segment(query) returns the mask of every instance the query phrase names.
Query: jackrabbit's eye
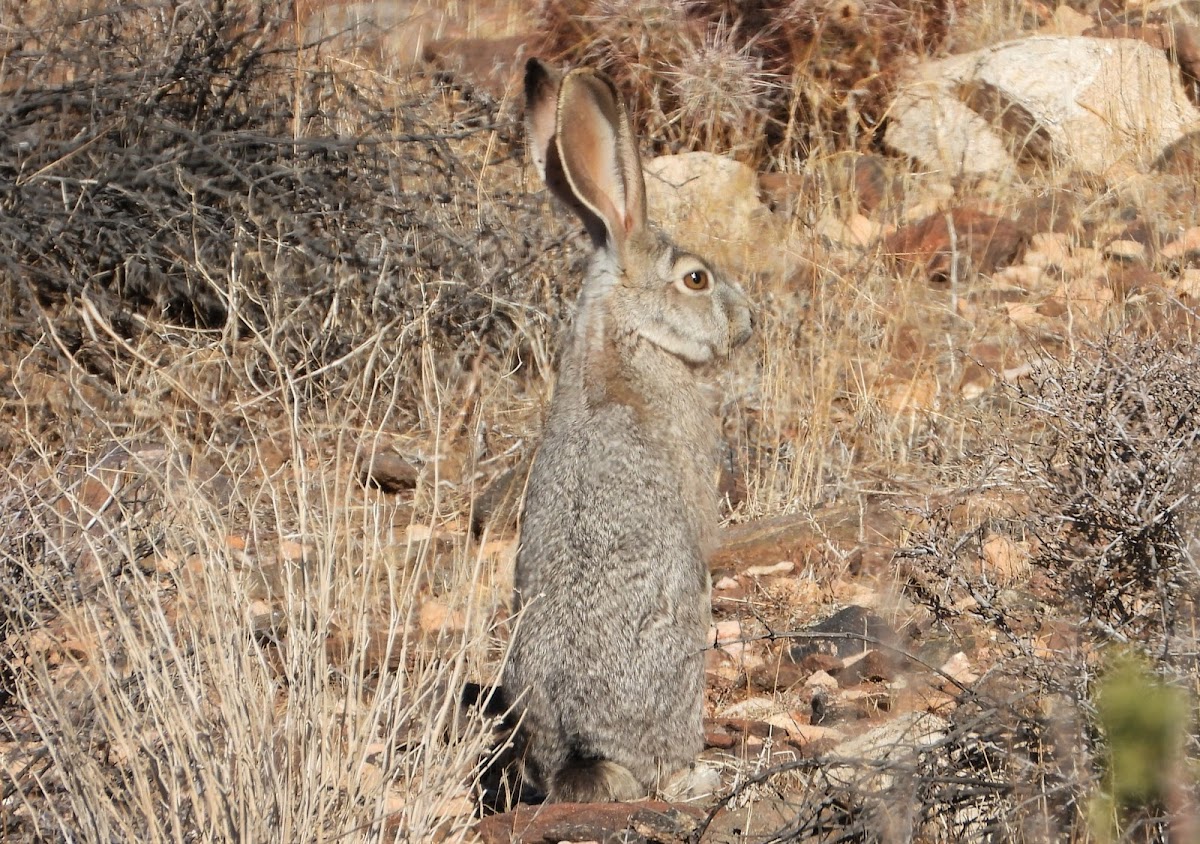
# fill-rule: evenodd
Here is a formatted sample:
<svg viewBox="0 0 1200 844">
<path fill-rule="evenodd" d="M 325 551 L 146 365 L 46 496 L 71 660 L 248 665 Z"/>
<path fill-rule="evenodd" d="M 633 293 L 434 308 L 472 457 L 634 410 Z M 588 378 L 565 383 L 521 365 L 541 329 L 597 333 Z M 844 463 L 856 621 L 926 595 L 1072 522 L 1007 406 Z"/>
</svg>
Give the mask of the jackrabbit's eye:
<svg viewBox="0 0 1200 844">
<path fill-rule="evenodd" d="M 683 283 L 689 289 L 699 291 L 707 289 L 710 285 L 710 279 L 708 271 L 697 269 L 686 273 L 683 277 Z"/>
</svg>

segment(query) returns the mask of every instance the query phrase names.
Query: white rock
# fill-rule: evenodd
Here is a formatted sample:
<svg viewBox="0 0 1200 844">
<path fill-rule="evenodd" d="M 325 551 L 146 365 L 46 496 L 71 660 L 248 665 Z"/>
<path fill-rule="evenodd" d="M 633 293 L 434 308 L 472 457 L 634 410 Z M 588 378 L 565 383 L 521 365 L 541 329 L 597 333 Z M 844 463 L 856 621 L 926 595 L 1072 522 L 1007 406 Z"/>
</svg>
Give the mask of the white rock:
<svg viewBox="0 0 1200 844">
<path fill-rule="evenodd" d="M 759 695 L 745 699 L 730 705 L 719 713 L 719 717 L 765 721 L 786 711 L 779 701 L 772 697 Z"/>
<path fill-rule="evenodd" d="M 1165 258 L 1172 259 L 1183 258 L 1189 254 L 1200 251 L 1200 227 L 1193 227 L 1184 232 L 1182 236 L 1163 247 L 1161 255 Z"/>
<path fill-rule="evenodd" d="M 755 577 L 760 577 L 776 575 L 783 575 L 791 573 L 795 567 L 794 562 L 788 561 L 782 561 L 777 563 L 769 565 L 750 566 L 743 571 L 746 576 Z"/>
<path fill-rule="evenodd" d="M 824 671 L 819 670 L 815 672 L 807 678 L 804 684 L 805 687 L 813 690 L 822 689 L 826 691 L 837 691 L 839 687 L 839 681 L 831 675 Z"/>
<path fill-rule="evenodd" d="M 949 658 L 941 668 L 941 672 L 964 686 L 969 686 L 979 679 L 978 675 L 974 672 L 970 660 L 965 653 L 960 651 Z"/>
<path fill-rule="evenodd" d="M 890 146 L 930 167 L 963 174 L 1010 170 L 1017 165 L 1000 135 L 987 120 L 964 104 L 958 92 L 963 84 L 983 84 L 1030 115 L 1041 126 L 1055 153 L 1069 167 L 1097 174 L 1126 173 L 1149 164 L 1164 148 L 1200 123 L 1200 113 L 1191 105 L 1166 55 L 1140 40 L 1055 36 L 1034 36 L 919 65 L 896 97 L 885 139 Z"/>
<path fill-rule="evenodd" d="M 1193 299 L 1200 300 L 1200 268 L 1186 268 L 1181 274 L 1178 280 L 1171 285 L 1177 295 Z"/>
</svg>

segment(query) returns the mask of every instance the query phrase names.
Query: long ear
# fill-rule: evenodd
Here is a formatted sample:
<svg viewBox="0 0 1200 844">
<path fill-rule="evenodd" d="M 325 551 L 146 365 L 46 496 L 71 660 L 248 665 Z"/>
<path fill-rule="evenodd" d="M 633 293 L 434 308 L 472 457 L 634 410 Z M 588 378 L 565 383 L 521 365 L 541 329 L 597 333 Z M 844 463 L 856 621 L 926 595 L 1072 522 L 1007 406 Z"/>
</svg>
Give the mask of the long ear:
<svg viewBox="0 0 1200 844">
<path fill-rule="evenodd" d="M 525 121 L 527 146 L 536 169 L 549 189 L 582 220 L 594 244 L 598 247 L 603 246 L 607 237 L 605 223 L 577 197 L 564 171 L 557 141 L 560 94 L 562 76 L 537 58 L 530 58 L 526 64 L 524 85 L 526 101 Z"/>
<path fill-rule="evenodd" d="M 645 188 L 639 154 L 631 131 L 627 113 L 614 84 L 605 76 L 589 69 L 580 69 L 570 73 L 561 83 L 557 119 L 557 148 L 573 196 L 603 223 L 606 242 L 596 242 L 620 250 L 628 235 L 646 226 Z"/>
</svg>

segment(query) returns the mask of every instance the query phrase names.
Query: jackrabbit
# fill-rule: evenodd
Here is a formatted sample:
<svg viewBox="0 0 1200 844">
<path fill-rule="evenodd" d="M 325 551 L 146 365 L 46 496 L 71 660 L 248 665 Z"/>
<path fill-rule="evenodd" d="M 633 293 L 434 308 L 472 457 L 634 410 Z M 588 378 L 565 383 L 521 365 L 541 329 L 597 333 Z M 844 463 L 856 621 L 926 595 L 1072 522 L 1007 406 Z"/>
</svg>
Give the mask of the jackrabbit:
<svg viewBox="0 0 1200 844">
<path fill-rule="evenodd" d="M 702 370 L 750 338 L 753 318 L 745 295 L 699 257 L 680 249 L 648 223 L 642 166 L 624 105 L 612 81 L 592 69 L 576 69 L 563 77 L 531 58 L 525 74 L 527 139 L 537 169 L 552 192 L 581 218 L 595 246 L 570 335 L 565 344 L 542 441 L 532 464 L 524 502 L 516 575 L 514 631 L 503 685 L 521 720 L 516 743 L 526 778 L 555 801 L 609 801 L 635 799 L 653 792 L 693 761 L 702 746 L 704 656 L 710 621 L 710 584 L 707 562 L 718 522 L 717 476 L 720 435 Z"/>
</svg>

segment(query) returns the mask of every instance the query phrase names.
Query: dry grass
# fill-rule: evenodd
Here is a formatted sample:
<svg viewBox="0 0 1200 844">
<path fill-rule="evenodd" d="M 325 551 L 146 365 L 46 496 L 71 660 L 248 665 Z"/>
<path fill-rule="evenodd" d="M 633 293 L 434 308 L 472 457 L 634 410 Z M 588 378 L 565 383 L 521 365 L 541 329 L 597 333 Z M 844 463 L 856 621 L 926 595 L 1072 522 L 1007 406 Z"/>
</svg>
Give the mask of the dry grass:
<svg viewBox="0 0 1200 844">
<path fill-rule="evenodd" d="M 346 836 L 373 841 L 393 824 L 424 838 L 436 829 L 461 837 L 469 807 L 463 784 L 485 750 L 489 729 L 478 716 L 462 717 L 445 692 L 447 682 L 468 672 L 490 648 L 486 635 L 455 636 L 435 654 L 416 649 L 409 634 L 429 563 L 428 551 L 396 543 L 387 508 L 354 501 L 336 462 L 315 471 L 300 469 L 252 489 L 255 498 L 230 504 L 250 519 L 257 548 L 244 550 L 230 537 L 230 513 L 179 468 L 137 455 L 109 478 L 144 479 L 135 504 L 122 490 L 96 515 L 70 485 L 71 471 L 38 484 L 11 474 L 5 483 L 28 493 L 19 514 L 44 545 L 9 557 L 3 596 L 11 608 L 8 624 L 18 643 L 5 659 L 10 674 L 5 763 L 9 832 L 38 839 L 80 836 L 88 840 L 176 840 L 202 834 L 207 840 L 308 840 Z M 269 567 L 270 538 L 277 533 L 321 538 L 296 556 Z M 146 552 L 131 534 L 145 530 L 146 505 L 162 507 L 154 556 L 129 559 Z M 475 562 L 460 552 L 457 565 L 469 572 Z M 184 445 L 167 434 L 168 450 Z"/>
<path fill-rule="evenodd" d="M 583 241 L 521 170 L 518 128 L 508 111 L 295 41 L 291 8 L 242 0 L 155 3 L 74 17 L 70 7 L 0 4 L 0 282 L 4 295 L 0 364 L 0 838 L 16 840 L 471 840 L 475 792 L 495 726 L 482 712 L 458 705 L 464 684 L 493 682 L 503 653 L 512 536 L 469 537 L 470 511 L 483 485 L 526 454 L 550 389 L 556 342 L 582 272 Z M 1029 407 L 1060 419 L 1080 399 L 1022 382 L 1028 360 L 1052 361 L 1110 332 L 1162 332 L 1165 349 L 1193 339 L 1194 315 L 1176 298 L 1069 299 L 1051 318 L 1009 311 L 970 267 L 949 286 L 829 235 L 828 221 L 853 214 L 849 148 L 869 145 L 870 124 L 849 144 L 846 94 L 860 81 L 807 72 L 783 80 L 716 4 L 641 4 L 602 45 L 650 44 L 654 62 L 622 59 L 649 133 L 660 147 L 729 150 L 812 178 L 788 212 L 784 270 L 742 280 L 761 313 L 760 332 L 727 376 L 727 427 L 748 486 L 734 521 L 847 506 L 863 546 L 907 540 L 907 562 L 860 577 L 832 540 L 807 575 L 814 599 L 781 599 L 771 611 L 788 620 L 871 589 L 948 635 L 987 643 L 995 675 L 962 702 L 947 736 L 908 764 L 903 800 L 874 800 L 867 779 L 837 784 L 829 769 L 811 774 L 785 836 L 903 828 L 928 841 L 988 834 L 1029 841 L 1087 837 L 1085 802 L 1101 780 L 1088 686 L 1103 642 L 1085 636 L 1049 657 L 1045 627 L 1077 623 L 1079 596 L 1051 595 L 1031 612 L 1018 588 L 976 578 L 984 540 L 996 533 L 1024 543 L 1066 510 L 1063 500 L 1032 499 L 996 444 L 1033 466 L 1049 427 Z M 1071 247 L 1085 249 L 1124 226 L 1126 210 L 1162 217 L 1164 190 L 1074 182 L 1066 172 L 1037 172 L 1024 184 L 951 185 L 892 163 L 904 194 L 881 216 L 893 224 L 973 198 L 1013 214 L 1045 190 L 1068 189 L 1084 218 Z M 1030 30 L 1023 3 L 957 5 L 932 42 L 962 48 Z M 414 488 L 390 494 L 360 484 L 362 465 L 376 452 L 398 455 L 418 470 Z M 1158 671 L 1194 689 L 1193 635 L 1175 620 L 1172 655 Z M 687 8 L 724 20 L 697 35 L 653 18 Z M 907 537 L 884 536 L 871 515 L 894 506 L 912 514 Z M 1172 506 L 1188 509 L 1195 475 L 1178 473 Z M 847 42 L 817 33 L 831 67 Z M 1157 582 L 1146 586 L 1138 611 L 1158 608 Z M 1058 560 L 1070 572 L 1086 571 L 1089 557 Z M 1194 569 L 1193 548 L 1172 546 Z M 814 37 L 808 18 L 791 35 Z"/>
<path fill-rule="evenodd" d="M 457 702 L 464 681 L 489 678 L 499 657 L 495 561 L 450 526 L 469 497 L 479 407 L 490 408 L 504 372 L 521 363 L 547 368 L 544 331 L 558 307 L 520 274 L 556 248 L 557 231 L 516 236 L 514 227 L 537 206 L 507 188 L 481 205 L 472 174 L 483 167 L 488 142 L 505 148 L 493 115 L 446 109 L 438 93 L 344 66 L 335 71 L 312 51 L 289 46 L 285 6 L 234 3 L 178 4 L 28 20 L 7 5 L 5 136 L 32 140 L 6 145 L 4 166 L 16 179 L 4 200 L 5 299 L 3 524 L 0 782 L 4 838 L 114 840 L 285 840 L 465 837 L 474 810 L 469 786 L 490 748 L 492 723 Z M 423 470 L 420 492 L 403 503 L 359 484 L 360 468 L 371 453 L 397 450 Z M 164 53 L 104 49 L 108 45 L 168 45 Z"/>
</svg>

